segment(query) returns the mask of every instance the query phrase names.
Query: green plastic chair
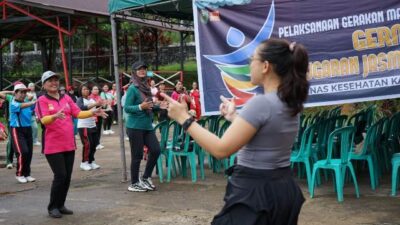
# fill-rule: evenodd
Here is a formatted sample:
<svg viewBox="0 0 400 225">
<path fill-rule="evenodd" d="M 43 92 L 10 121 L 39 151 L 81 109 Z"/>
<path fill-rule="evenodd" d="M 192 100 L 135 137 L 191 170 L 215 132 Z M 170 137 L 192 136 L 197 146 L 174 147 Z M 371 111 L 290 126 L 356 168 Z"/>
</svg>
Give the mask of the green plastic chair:
<svg viewBox="0 0 400 225">
<path fill-rule="evenodd" d="M 163 160 L 163 156 L 165 156 L 165 158 L 167 158 L 166 156 L 168 153 L 168 151 L 166 149 L 166 144 L 168 137 L 168 121 L 164 121 L 159 123 L 153 128 L 155 132 L 159 132 L 161 138 L 159 144 L 160 142 L 160 147 L 161 153 L 158 159 L 157 160 L 157 170 L 159 178 L 161 183 L 163 182 L 163 168 L 162 164 Z"/>
<path fill-rule="evenodd" d="M 172 161 L 175 156 L 180 156 L 182 160 L 182 172 L 183 176 L 185 176 L 186 164 L 186 158 L 190 159 L 189 160 L 191 171 L 192 182 L 196 182 L 197 180 L 196 163 L 196 153 L 193 144 L 193 148 L 191 151 L 189 148 L 191 142 L 194 143 L 191 140 L 189 133 L 184 133 L 183 149 L 181 146 L 176 146 L 170 150 L 168 157 L 168 165 L 172 165 Z M 170 182 L 171 176 L 171 167 L 168 167 L 167 176 L 167 182 Z M 201 176 L 204 177 L 204 170 L 201 170 Z"/>
<path fill-rule="evenodd" d="M 400 165 L 400 156 L 398 155 L 394 155 L 392 158 L 391 163 L 392 161 L 392 190 L 391 194 L 392 196 L 396 196 L 397 189 L 399 181 L 398 176 L 398 172 Z"/>
<path fill-rule="evenodd" d="M 314 196 L 314 189 L 316 178 L 316 174 L 320 168 L 321 169 L 333 170 L 335 174 L 335 178 L 337 197 L 338 201 L 341 202 L 343 201 L 343 196 L 344 178 L 346 173 L 346 169 L 349 168 L 352 176 L 355 188 L 357 198 L 359 198 L 359 191 L 357 182 L 353 166 L 350 160 L 349 153 L 352 148 L 353 141 L 356 128 L 352 126 L 337 129 L 330 134 L 328 140 L 327 159 L 317 161 L 313 166 L 310 196 L 312 199 Z M 340 144 L 340 158 L 332 158 L 332 153 L 334 146 L 335 138 L 337 137 Z"/>
<path fill-rule="evenodd" d="M 363 145 L 362 150 L 359 152 L 352 151 L 350 154 L 350 160 L 363 160 L 367 161 L 370 175 L 370 182 L 372 190 L 375 190 L 377 185 L 378 185 L 378 173 L 377 168 L 378 170 L 377 158 L 375 150 L 376 146 L 377 135 L 377 129 L 379 124 L 374 124 L 374 125 L 370 127 L 367 131 L 365 139 Z"/>
<path fill-rule="evenodd" d="M 301 141 L 299 149 L 297 149 L 293 150 L 290 157 L 290 161 L 293 167 L 294 163 L 302 163 L 305 165 L 307 181 L 309 191 L 311 191 L 311 172 L 313 159 L 311 153 L 312 155 L 312 143 L 314 135 L 316 124 L 315 124 L 305 129 L 307 130 L 303 132 L 301 139 Z"/>
</svg>

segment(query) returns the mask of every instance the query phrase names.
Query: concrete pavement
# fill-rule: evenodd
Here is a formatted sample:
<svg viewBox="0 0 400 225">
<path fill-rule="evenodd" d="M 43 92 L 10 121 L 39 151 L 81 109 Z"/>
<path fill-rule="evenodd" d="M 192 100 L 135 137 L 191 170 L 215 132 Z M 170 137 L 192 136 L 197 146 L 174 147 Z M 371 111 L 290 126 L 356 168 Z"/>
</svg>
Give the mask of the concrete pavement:
<svg viewBox="0 0 400 225">
<path fill-rule="evenodd" d="M 46 225 L 51 224 L 109 224 L 124 225 L 128 224 L 149 225 L 165 225 L 169 224 L 186 225 L 198 225 L 209 224 L 213 217 L 222 208 L 226 181 L 224 174 L 214 174 L 207 168 L 206 173 L 206 179 L 193 184 L 189 178 L 175 178 L 169 183 L 160 184 L 157 176 L 153 175 L 153 181 L 157 187 L 157 191 L 144 193 L 134 193 L 126 191 L 130 182 L 122 182 L 118 134 L 107 136 L 102 136 L 102 143 L 107 147 L 96 152 L 96 163 L 101 164 L 101 169 L 94 171 L 80 171 L 79 166 L 81 155 L 80 139 L 77 139 L 78 147 L 76 154 L 72 181 L 66 205 L 74 211 L 74 215 L 65 216 L 61 219 L 55 219 L 48 217 L 46 208 L 48 203 L 52 174 L 44 156 L 40 154 L 40 149 L 35 146 L 32 164 L 32 176 L 38 179 L 35 183 L 18 184 L 15 178 L 15 169 L 11 170 L 0 168 L 0 224 Z M 361 195 L 360 199 L 356 199 L 352 184 L 347 184 L 344 191 L 344 202 L 340 204 L 336 201 L 336 197 L 332 183 L 324 184 L 316 189 L 315 198 L 310 200 L 304 179 L 299 181 L 306 199 L 299 220 L 299 224 L 333 224 L 337 225 L 352 224 L 371 224 L 400 225 L 400 195 L 396 197 L 390 197 L 390 179 L 387 174 L 376 191 L 372 191 L 369 186 L 369 180 L 367 171 L 358 178 Z M 130 163 L 129 144 L 125 141 L 128 170 Z M 5 142 L 0 144 L 0 156 L 5 154 Z M 118 129 L 113 125 L 114 130 Z"/>
</svg>

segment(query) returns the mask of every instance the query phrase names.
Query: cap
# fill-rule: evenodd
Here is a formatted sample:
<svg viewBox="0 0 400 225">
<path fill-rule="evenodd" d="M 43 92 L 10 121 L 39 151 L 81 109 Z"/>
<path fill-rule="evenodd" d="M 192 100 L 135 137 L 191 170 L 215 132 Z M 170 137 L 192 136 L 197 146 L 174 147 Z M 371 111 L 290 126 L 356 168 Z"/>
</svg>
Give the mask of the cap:
<svg viewBox="0 0 400 225">
<path fill-rule="evenodd" d="M 33 83 L 29 83 L 28 85 L 29 89 L 31 87 L 35 87 L 35 84 Z"/>
<path fill-rule="evenodd" d="M 132 66 L 132 70 L 137 70 L 141 68 L 141 67 L 145 67 L 146 69 L 148 68 L 147 64 L 142 61 L 139 61 L 135 62 Z"/>
<path fill-rule="evenodd" d="M 55 76 L 59 77 L 59 75 L 52 71 L 48 71 L 44 72 L 41 78 L 42 84 L 47 80 L 52 77 Z"/>
<path fill-rule="evenodd" d="M 14 92 L 18 90 L 26 90 L 24 91 L 30 90 L 22 83 L 17 83 L 19 84 L 15 84 L 14 87 Z"/>
</svg>

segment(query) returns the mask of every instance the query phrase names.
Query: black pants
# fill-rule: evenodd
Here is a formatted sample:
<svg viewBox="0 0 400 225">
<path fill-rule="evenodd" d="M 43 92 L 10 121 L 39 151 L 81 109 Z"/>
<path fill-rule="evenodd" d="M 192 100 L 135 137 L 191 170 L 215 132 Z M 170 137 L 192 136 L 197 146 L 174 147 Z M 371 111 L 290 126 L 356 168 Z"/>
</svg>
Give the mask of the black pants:
<svg viewBox="0 0 400 225">
<path fill-rule="evenodd" d="M 97 141 L 96 146 L 100 144 L 101 132 L 102 125 L 103 121 L 103 118 L 99 116 L 100 117 L 97 117 L 96 127 L 97 135 Z"/>
<path fill-rule="evenodd" d="M 146 166 L 144 174 L 143 173 L 143 178 L 151 177 L 152 172 L 157 162 L 157 160 L 160 154 L 160 146 L 157 138 L 155 134 L 154 130 L 143 130 L 137 129 L 127 128 L 127 132 L 129 139 L 131 151 L 131 183 L 133 184 L 139 181 L 139 170 L 141 161 L 143 157 L 143 148 L 145 144 L 149 150 L 149 155 Z"/>
<path fill-rule="evenodd" d="M 19 127 L 17 128 L 11 127 L 12 139 L 12 143 L 15 150 L 17 161 L 17 167 L 16 176 L 23 176 L 25 177 L 30 176 L 31 171 L 30 164 L 31 166 L 32 156 L 33 146 L 32 131 L 31 127 Z"/>
<path fill-rule="evenodd" d="M 303 194 L 297 184 L 291 176 L 291 172 L 289 167 L 272 170 L 264 170 L 254 169 L 238 165 L 233 168 L 233 173 L 226 188 L 226 193 L 224 198 L 225 204 L 223 208 L 219 214 L 215 216 L 211 224 L 216 225 L 287 225 L 297 224 L 298 217 L 304 200 Z"/>
<path fill-rule="evenodd" d="M 8 164 L 12 164 L 13 162 L 14 155 L 15 153 L 13 145 L 11 128 L 8 123 L 7 129 L 9 130 L 7 131 L 9 135 L 8 136 L 6 148 L 6 163 Z"/>
<path fill-rule="evenodd" d="M 104 111 L 107 113 L 108 117 L 104 119 L 103 124 L 103 129 L 104 131 L 112 129 L 111 128 L 112 122 L 113 120 L 112 115 L 112 111 Z"/>
<path fill-rule="evenodd" d="M 96 151 L 96 147 L 98 142 L 97 140 L 98 136 L 97 133 L 97 129 L 98 128 L 95 127 L 91 128 L 78 128 L 78 130 L 80 137 L 82 145 L 82 162 L 87 162 L 91 163 L 95 160 L 94 156 Z"/>
<path fill-rule="evenodd" d="M 117 104 L 116 104 L 112 106 L 113 114 L 113 120 L 117 122 L 118 120 L 118 113 Z"/>
<path fill-rule="evenodd" d="M 69 188 L 71 179 L 71 175 L 73 170 L 75 151 L 70 151 L 66 152 L 59 153 L 46 155 L 46 158 L 53 172 L 54 176 L 51 188 L 50 201 L 48 207 L 48 211 L 56 208 L 60 208 L 64 206 L 66 198 Z"/>
</svg>

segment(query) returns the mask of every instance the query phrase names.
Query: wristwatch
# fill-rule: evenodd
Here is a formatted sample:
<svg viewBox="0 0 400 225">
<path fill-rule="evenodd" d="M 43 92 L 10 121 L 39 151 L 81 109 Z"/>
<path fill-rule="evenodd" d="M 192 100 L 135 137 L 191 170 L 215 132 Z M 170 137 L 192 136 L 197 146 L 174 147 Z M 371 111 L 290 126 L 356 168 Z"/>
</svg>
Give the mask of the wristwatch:
<svg viewBox="0 0 400 225">
<path fill-rule="evenodd" d="M 190 117 L 184 121 L 184 123 L 182 125 L 183 130 L 185 131 L 189 130 L 188 129 L 195 120 L 195 118 L 191 116 L 192 117 Z"/>
</svg>

